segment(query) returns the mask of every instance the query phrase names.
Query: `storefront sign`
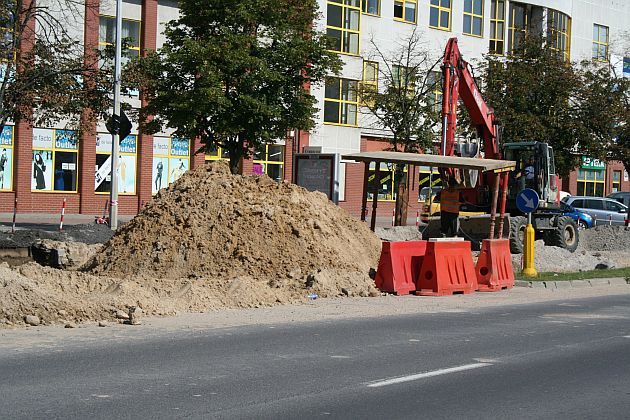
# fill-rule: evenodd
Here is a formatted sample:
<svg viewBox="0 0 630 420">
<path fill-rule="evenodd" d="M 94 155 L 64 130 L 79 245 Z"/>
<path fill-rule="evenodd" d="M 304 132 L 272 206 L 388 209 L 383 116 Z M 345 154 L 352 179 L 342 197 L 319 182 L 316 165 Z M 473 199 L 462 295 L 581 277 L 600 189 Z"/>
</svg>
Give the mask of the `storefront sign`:
<svg viewBox="0 0 630 420">
<path fill-rule="evenodd" d="M 171 153 L 169 153 L 173 156 L 189 156 L 189 140 L 183 139 L 173 137 L 171 140 Z"/>
<path fill-rule="evenodd" d="M 53 141 L 54 131 L 53 129 L 33 128 L 33 149 L 53 149 Z"/>
<path fill-rule="evenodd" d="M 582 156 L 582 162 L 581 167 L 582 169 L 601 170 L 605 170 L 606 165 L 604 161 L 590 157 Z"/>
<path fill-rule="evenodd" d="M 74 150 L 78 150 L 78 139 L 75 131 L 69 130 L 64 130 L 56 129 L 55 132 L 55 148 L 59 149 Z"/>
<path fill-rule="evenodd" d="M 0 134 L 0 145 L 5 146 L 10 146 L 12 145 L 13 133 L 13 126 L 7 126 L 9 125 L 5 126 Z"/>
<path fill-rule="evenodd" d="M 102 133 L 97 135 L 96 142 L 96 153 L 111 153 L 112 149 L 112 136 L 113 135 L 109 134 Z M 137 141 L 137 135 L 129 135 L 124 139 L 120 142 L 119 149 L 119 153 L 136 153 Z"/>
<path fill-rule="evenodd" d="M 168 155 L 169 147 L 169 138 L 167 137 L 154 137 L 153 142 L 153 155 Z"/>
</svg>

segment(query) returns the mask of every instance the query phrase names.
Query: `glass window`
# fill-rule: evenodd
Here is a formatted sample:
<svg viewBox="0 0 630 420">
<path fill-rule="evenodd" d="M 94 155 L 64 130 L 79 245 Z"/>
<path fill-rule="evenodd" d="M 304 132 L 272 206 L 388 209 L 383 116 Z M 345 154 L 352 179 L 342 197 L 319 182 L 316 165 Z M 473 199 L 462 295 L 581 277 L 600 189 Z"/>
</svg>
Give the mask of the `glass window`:
<svg viewBox="0 0 630 420">
<path fill-rule="evenodd" d="M 450 31 L 451 9 L 451 0 L 431 0 L 430 5 L 429 26 L 433 28 L 446 30 Z"/>
<path fill-rule="evenodd" d="M 430 71 L 427 76 L 427 86 L 432 90 L 432 95 L 428 96 L 430 104 L 435 112 L 441 112 L 442 106 L 443 91 L 442 80 L 442 71 Z"/>
<path fill-rule="evenodd" d="M 79 143 L 76 132 L 70 130 L 33 128 L 32 158 L 33 168 L 31 182 L 31 191 L 36 192 L 76 192 L 77 188 Z"/>
<path fill-rule="evenodd" d="M 605 209 L 609 211 L 618 212 L 622 210 L 623 208 L 620 204 L 612 201 L 605 201 Z"/>
<path fill-rule="evenodd" d="M 357 91 L 358 87 L 358 81 L 332 77 L 326 79 L 325 89 L 324 112 L 324 122 L 327 123 L 353 126 L 357 126 L 357 119 L 358 97 Z"/>
<path fill-rule="evenodd" d="M 170 183 L 174 182 L 182 176 L 186 171 L 190 169 L 190 140 L 174 137 L 161 137 L 155 136 L 153 142 L 152 186 L 152 193 L 155 194 L 161 189 L 167 187 Z"/>
<path fill-rule="evenodd" d="M 465 34 L 483 37 L 483 0 L 465 0 L 464 3 L 463 26 L 463 33 Z"/>
<path fill-rule="evenodd" d="M 571 18 L 565 14 L 548 8 L 547 25 L 547 41 L 552 49 L 562 54 L 565 60 L 569 62 L 570 56 L 571 23 Z"/>
<path fill-rule="evenodd" d="M 394 18 L 408 23 L 416 23 L 417 13 L 417 0 L 394 0 Z"/>
<path fill-rule="evenodd" d="M 14 134 L 14 126 L 5 125 L 0 135 L 0 191 L 11 191 L 13 187 L 13 167 L 14 157 L 13 150 L 14 144 L 13 140 Z"/>
<path fill-rule="evenodd" d="M 256 175 L 261 175 L 265 174 L 277 182 L 281 182 L 284 178 L 284 145 L 276 144 L 268 144 L 263 146 L 254 153 L 253 164 L 253 173 Z"/>
<path fill-rule="evenodd" d="M 508 52 L 511 52 L 519 46 L 528 31 L 529 19 L 529 15 L 528 6 L 524 4 L 514 3 L 510 2 L 510 18 L 508 32 Z"/>
<path fill-rule="evenodd" d="M 361 11 L 360 0 L 340 0 L 336 1 L 327 1 L 327 35 L 332 40 L 332 44 L 331 48 L 335 51 L 355 55 L 359 54 L 360 17 Z"/>
<path fill-rule="evenodd" d="M 593 33 L 592 56 L 593 60 L 600 61 L 608 61 L 609 34 L 609 28 L 606 26 L 594 24 L 593 29 Z"/>
<path fill-rule="evenodd" d="M 362 11 L 366 14 L 380 16 L 380 0 L 364 0 L 362 4 Z"/>
<path fill-rule="evenodd" d="M 597 210 L 603 210 L 604 208 L 603 204 L 603 200 L 601 200 L 588 199 L 584 201 L 587 203 L 586 204 L 586 208 Z"/>
<path fill-rule="evenodd" d="M 378 92 L 378 76 L 379 66 L 377 62 L 367 61 L 363 61 L 363 75 L 360 88 L 361 88 L 361 101 L 362 105 L 369 106 L 374 104 L 374 100 L 369 100 L 373 93 Z"/>
<path fill-rule="evenodd" d="M 369 200 L 373 199 L 373 192 L 375 188 L 378 188 L 378 194 L 377 201 L 395 201 L 397 193 L 394 189 L 395 185 L 395 165 L 382 162 L 379 168 L 379 180 L 376 179 L 376 167 L 374 162 L 371 161 L 369 169 L 368 186 L 368 191 L 367 195 Z M 407 166 L 405 165 L 403 178 L 400 182 L 406 182 L 407 170 Z"/>
<path fill-rule="evenodd" d="M 601 170 L 595 170 L 581 169 L 578 170 L 577 183 L 577 195 L 602 196 L 604 195 L 605 177 L 605 171 Z"/>
<path fill-rule="evenodd" d="M 621 171 L 614 170 L 612 174 L 612 191 L 610 192 L 617 192 L 621 190 Z"/>
<path fill-rule="evenodd" d="M 2 10 L 9 13 L 3 13 L 0 17 L 0 63 L 4 61 L 15 61 L 17 50 L 16 45 L 14 45 L 14 32 L 15 22 L 13 18 L 13 14 L 6 10 Z"/>
<path fill-rule="evenodd" d="M 118 190 L 119 194 L 126 195 L 134 195 L 136 191 L 137 153 L 137 136 L 133 135 L 129 135 L 120 143 L 119 150 L 119 158 L 117 172 Z M 96 193 L 101 193 L 105 194 L 111 192 L 111 160 L 112 134 L 98 134 L 96 140 L 95 190 Z"/>
<path fill-rule="evenodd" d="M 571 205 L 574 207 L 580 208 L 584 208 L 584 200 L 582 199 L 577 199 L 573 201 L 572 200 Z"/>
<path fill-rule="evenodd" d="M 127 42 L 127 47 L 123 52 L 123 64 L 131 58 L 138 58 L 140 51 L 140 22 L 138 21 L 127 19 L 123 19 L 122 26 L 122 32 L 123 42 Z M 101 48 L 110 45 L 114 45 L 116 40 L 116 21 L 115 17 L 105 16 L 100 16 L 99 23 L 99 47 Z"/>
<path fill-rule="evenodd" d="M 502 55 L 505 53 L 504 47 L 505 21 L 505 0 L 491 0 L 490 32 L 489 54 Z"/>
</svg>

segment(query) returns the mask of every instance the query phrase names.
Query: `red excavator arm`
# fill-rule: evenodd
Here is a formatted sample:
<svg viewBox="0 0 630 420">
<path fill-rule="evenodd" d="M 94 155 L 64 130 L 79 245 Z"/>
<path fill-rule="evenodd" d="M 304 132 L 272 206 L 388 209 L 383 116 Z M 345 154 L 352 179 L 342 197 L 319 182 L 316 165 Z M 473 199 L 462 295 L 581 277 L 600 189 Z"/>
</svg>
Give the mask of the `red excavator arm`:
<svg viewBox="0 0 630 420">
<path fill-rule="evenodd" d="M 485 157 L 491 159 L 501 159 L 497 141 L 497 132 L 495 124 L 494 110 L 486 104 L 481 95 L 469 68 L 469 64 L 463 58 L 458 47 L 457 38 L 453 37 L 449 39 L 445 49 L 443 65 L 443 97 L 442 114 L 443 120 L 441 154 L 449 156 L 454 155 L 455 136 L 457 121 L 458 98 L 461 97 L 473 123 L 477 129 L 479 134 L 483 138 Z"/>
</svg>

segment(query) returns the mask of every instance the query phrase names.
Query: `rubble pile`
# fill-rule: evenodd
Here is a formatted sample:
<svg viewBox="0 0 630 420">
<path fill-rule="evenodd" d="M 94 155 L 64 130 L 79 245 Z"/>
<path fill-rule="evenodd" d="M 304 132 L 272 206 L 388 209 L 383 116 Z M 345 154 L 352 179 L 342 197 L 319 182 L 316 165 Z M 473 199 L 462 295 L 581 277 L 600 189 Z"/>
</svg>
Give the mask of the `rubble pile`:
<svg viewBox="0 0 630 420">
<path fill-rule="evenodd" d="M 305 278 L 323 271 L 356 274 L 362 276 L 366 287 L 371 284 L 368 271 L 376 266 L 380 251 L 380 241 L 366 226 L 329 201 L 324 194 L 309 192 L 298 186 L 275 182 L 266 176 L 256 177 L 233 176 L 222 161 L 197 168 L 160 193 L 130 222 L 121 228 L 85 268 L 91 273 L 115 277 L 139 276 L 174 279 L 181 278 L 198 278 L 227 280 L 239 277 L 250 277 L 260 284 Z"/>
</svg>

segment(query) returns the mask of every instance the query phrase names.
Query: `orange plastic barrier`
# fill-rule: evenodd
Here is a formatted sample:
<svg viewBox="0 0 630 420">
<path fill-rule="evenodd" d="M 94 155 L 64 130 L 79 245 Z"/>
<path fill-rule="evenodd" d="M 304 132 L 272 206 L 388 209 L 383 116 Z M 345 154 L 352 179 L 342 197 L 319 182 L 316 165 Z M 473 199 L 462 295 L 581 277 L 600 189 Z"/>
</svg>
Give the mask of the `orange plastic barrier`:
<svg viewBox="0 0 630 420">
<path fill-rule="evenodd" d="M 404 295 L 416 290 L 415 281 L 420 272 L 427 245 L 427 241 L 407 241 L 403 242 L 383 242 L 382 247 L 382 251 L 375 280 L 376 286 L 382 291 L 400 295 Z"/>
<path fill-rule="evenodd" d="M 437 296 L 450 295 L 454 293 L 461 293 L 466 294 L 473 293 L 477 288 L 477 280 L 471 250 L 471 243 L 467 241 L 429 241 L 420 274 L 416 281 L 417 295 L 424 296 Z"/>
<path fill-rule="evenodd" d="M 489 292 L 498 291 L 514 287 L 514 275 L 511 254 L 508 239 L 485 239 L 482 243 L 481 251 L 476 266 L 476 271 L 479 290 Z"/>
</svg>

